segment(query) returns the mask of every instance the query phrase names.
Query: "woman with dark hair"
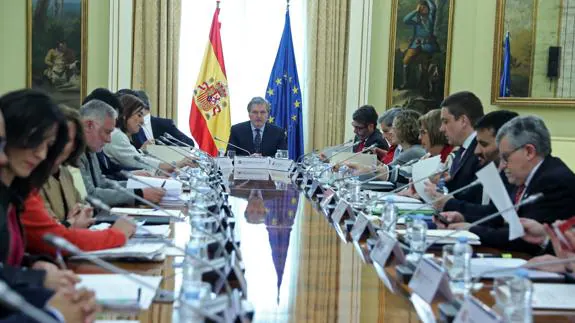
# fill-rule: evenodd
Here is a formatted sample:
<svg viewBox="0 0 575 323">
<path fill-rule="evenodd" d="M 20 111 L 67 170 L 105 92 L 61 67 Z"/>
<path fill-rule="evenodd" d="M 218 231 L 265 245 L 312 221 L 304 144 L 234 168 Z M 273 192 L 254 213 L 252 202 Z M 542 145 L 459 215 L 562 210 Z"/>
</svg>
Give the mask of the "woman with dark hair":
<svg viewBox="0 0 575 323">
<path fill-rule="evenodd" d="M 25 243 L 24 234 L 19 215 L 23 210 L 23 201 L 31 192 L 40 188 L 49 176 L 55 161 L 66 143 L 68 129 L 64 118 L 57 106 L 46 94 L 29 89 L 25 89 L 8 93 L 0 98 L 0 110 L 6 123 L 5 149 L 7 160 L 6 164 L 0 166 L 0 260 L 4 265 L 13 266 L 26 266 L 46 272 L 32 271 L 40 273 L 34 277 L 43 282 L 44 286 L 53 289 L 70 286 L 78 282 L 78 277 L 71 272 L 59 270 L 54 264 L 37 258 L 25 256 Z"/>
<path fill-rule="evenodd" d="M 93 223 L 91 208 L 81 204 L 80 194 L 74 186 L 71 173 L 64 164 L 76 165 L 79 158 L 84 152 L 85 148 L 84 132 L 78 111 L 67 108 L 62 109 L 67 121 L 68 135 L 69 140 L 54 164 L 52 175 L 40 191 L 31 193 L 24 203 L 24 210 L 21 216 L 27 242 L 26 250 L 33 254 L 45 253 L 55 255 L 57 250 L 43 241 L 43 236 L 49 233 L 62 237 L 84 250 L 89 251 L 119 247 L 125 244 L 129 237 L 135 233 L 135 227 L 128 221 L 120 217 L 111 228 L 100 231 L 96 231 L 85 229 Z M 59 220 L 65 222 L 62 225 Z"/>
<path fill-rule="evenodd" d="M 105 145 L 103 151 L 114 162 L 126 167 L 141 168 L 155 172 L 158 167 L 167 172 L 173 172 L 175 168 L 171 164 L 165 163 L 153 158 L 140 153 L 132 144 L 130 139 L 134 134 L 138 133 L 143 123 L 143 117 L 144 103 L 135 96 L 129 94 L 125 94 L 120 97 L 120 101 L 122 108 L 118 116 L 116 127 L 111 135 L 111 142 Z M 183 159 L 177 163 L 176 167 L 192 166 L 191 160 Z M 143 162 L 137 161 L 134 157 L 139 157 Z"/>
</svg>

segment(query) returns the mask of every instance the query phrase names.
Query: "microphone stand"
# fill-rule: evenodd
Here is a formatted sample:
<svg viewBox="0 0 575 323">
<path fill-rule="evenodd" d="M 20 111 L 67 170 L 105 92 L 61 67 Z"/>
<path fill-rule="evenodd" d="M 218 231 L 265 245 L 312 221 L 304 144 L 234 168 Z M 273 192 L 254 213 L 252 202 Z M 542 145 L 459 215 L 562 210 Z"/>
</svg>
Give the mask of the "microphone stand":
<svg viewBox="0 0 575 323">
<path fill-rule="evenodd" d="M 241 150 L 245 152 L 250 156 L 253 154 L 249 152 L 249 151 L 243 148 L 238 146 L 231 143 L 218 138 L 219 137 L 214 137 L 214 141 L 215 140 L 219 142 L 223 143 L 237 149 Z"/>
</svg>

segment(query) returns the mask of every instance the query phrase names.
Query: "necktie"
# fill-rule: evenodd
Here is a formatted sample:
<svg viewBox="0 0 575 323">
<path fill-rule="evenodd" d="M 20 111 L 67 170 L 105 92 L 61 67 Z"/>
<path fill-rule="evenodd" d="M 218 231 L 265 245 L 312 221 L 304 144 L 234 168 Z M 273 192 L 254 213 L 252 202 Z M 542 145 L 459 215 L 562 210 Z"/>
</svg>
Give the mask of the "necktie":
<svg viewBox="0 0 575 323">
<path fill-rule="evenodd" d="M 358 144 L 356 151 L 354 152 L 359 152 L 363 150 L 365 148 L 365 144 L 366 140 L 362 140 L 364 141 L 361 141 L 359 145 Z"/>
<path fill-rule="evenodd" d="M 465 148 L 461 146 L 457 151 L 455 154 L 450 170 L 450 175 L 453 176 L 454 172 L 456 172 L 460 165 L 463 157 L 463 155 L 466 149 Z"/>
<path fill-rule="evenodd" d="M 254 130 L 256 131 L 256 135 L 254 141 L 254 153 L 261 153 L 261 143 L 262 139 L 261 134 L 261 130 L 257 128 Z"/>
<path fill-rule="evenodd" d="M 525 189 L 525 185 L 520 185 L 517 189 L 515 195 L 514 203 L 517 204 L 521 200 L 523 193 Z"/>
</svg>

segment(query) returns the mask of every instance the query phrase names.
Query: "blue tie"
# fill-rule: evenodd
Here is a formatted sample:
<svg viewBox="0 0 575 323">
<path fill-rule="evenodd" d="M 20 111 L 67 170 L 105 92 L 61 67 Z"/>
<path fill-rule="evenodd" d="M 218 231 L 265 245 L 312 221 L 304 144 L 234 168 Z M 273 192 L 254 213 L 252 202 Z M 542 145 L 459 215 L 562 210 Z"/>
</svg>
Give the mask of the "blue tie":
<svg viewBox="0 0 575 323">
<path fill-rule="evenodd" d="M 457 151 L 454 156 L 454 158 L 449 172 L 451 176 L 457 171 L 460 166 L 462 159 L 462 157 L 466 149 L 462 146 L 461 146 Z"/>
<path fill-rule="evenodd" d="M 257 128 L 254 130 L 256 131 L 256 135 L 254 141 L 254 153 L 261 153 L 261 143 L 262 139 L 261 134 L 261 129 Z"/>
</svg>

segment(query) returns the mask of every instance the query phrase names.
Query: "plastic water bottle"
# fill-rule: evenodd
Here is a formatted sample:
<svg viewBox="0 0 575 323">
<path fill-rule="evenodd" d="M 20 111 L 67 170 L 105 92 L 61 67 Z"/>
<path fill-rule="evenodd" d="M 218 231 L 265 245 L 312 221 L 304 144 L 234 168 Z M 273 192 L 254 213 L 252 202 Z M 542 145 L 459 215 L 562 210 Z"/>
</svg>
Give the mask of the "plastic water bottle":
<svg viewBox="0 0 575 323">
<path fill-rule="evenodd" d="M 393 201 L 391 197 L 385 198 L 385 203 L 383 206 L 381 213 L 381 220 L 383 224 L 384 228 L 389 235 L 396 238 L 396 231 L 395 233 L 397 219 L 399 211 L 397 207 Z"/>
<path fill-rule="evenodd" d="M 504 318 L 506 322 L 519 323 L 530 323 L 533 321 L 532 316 L 532 308 L 531 304 L 532 300 L 533 287 L 531 282 L 528 277 L 528 271 L 525 269 L 517 269 L 513 278 L 509 283 L 509 301 L 504 308 Z"/>
<path fill-rule="evenodd" d="M 405 242 L 408 244 L 410 244 L 412 233 L 412 232 L 414 217 L 413 215 L 406 215 L 405 218 L 405 223 L 406 233 L 404 237 Z"/>
<path fill-rule="evenodd" d="M 202 302 L 206 297 L 209 292 L 209 284 L 202 282 L 202 274 L 204 266 L 198 258 L 207 260 L 207 247 L 202 238 L 196 237 L 192 237 L 186 246 L 186 255 L 183 265 L 183 270 L 182 285 L 180 295 L 180 299 L 179 322 L 203 322 L 203 318 L 192 310 L 193 307 L 201 307 Z M 208 285 L 206 289 L 206 284 Z"/>
<path fill-rule="evenodd" d="M 417 214 L 414 218 L 411 231 L 410 242 L 410 252 L 407 257 L 407 260 L 413 262 L 418 262 L 424 254 L 426 247 L 427 229 L 427 225 L 422 214 Z"/>
<path fill-rule="evenodd" d="M 471 278 L 471 260 L 473 251 L 471 246 L 468 243 L 467 237 L 459 237 L 456 243 L 453 247 L 453 263 L 449 273 L 451 289 L 454 294 L 461 295 L 468 295 L 472 283 Z"/>
</svg>

